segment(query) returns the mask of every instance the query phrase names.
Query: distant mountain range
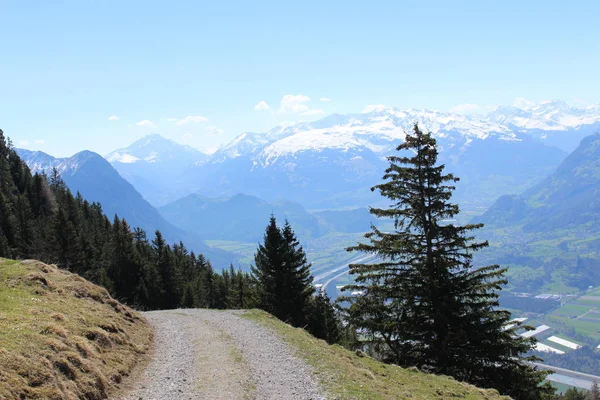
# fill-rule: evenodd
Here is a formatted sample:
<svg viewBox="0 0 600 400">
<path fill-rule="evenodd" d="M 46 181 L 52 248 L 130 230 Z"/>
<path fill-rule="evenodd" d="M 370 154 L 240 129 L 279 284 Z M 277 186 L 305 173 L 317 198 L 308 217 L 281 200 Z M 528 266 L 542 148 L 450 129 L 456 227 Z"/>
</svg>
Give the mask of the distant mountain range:
<svg viewBox="0 0 600 400">
<path fill-rule="evenodd" d="M 385 157 L 391 155 L 415 122 L 435 135 L 440 146 L 440 161 L 461 178 L 456 195 L 457 200 L 474 208 L 485 209 L 500 195 L 520 193 L 549 175 L 582 138 L 600 129 L 600 106 L 577 108 L 560 101 L 547 101 L 535 104 L 523 102 L 518 106 L 495 107 L 483 115 L 467 115 L 431 110 L 403 110 L 380 106 L 368 107 L 363 113 L 343 115 L 334 114 L 317 121 L 276 127 L 265 133 L 243 133 L 212 155 L 208 156 L 154 135 L 107 156 L 114 166 L 154 205 L 163 205 L 193 193 L 211 197 L 231 197 L 238 193 L 245 193 L 270 201 L 289 199 L 312 209 L 329 209 L 367 206 L 380 200 L 367 189 L 378 183 L 387 164 Z M 164 148 L 169 148 L 168 156 L 160 152 Z"/>
<path fill-rule="evenodd" d="M 554 292 L 567 292 L 572 288 L 583 289 L 600 284 L 600 132 L 583 139 L 578 147 L 546 179 L 517 195 L 503 195 L 482 215 L 475 218 L 475 222 L 484 222 L 485 228 L 477 234 L 482 238 L 489 239 L 491 246 L 478 254 L 475 261 L 479 266 L 497 262 L 511 267 L 510 281 L 516 291 L 526 292 L 543 290 Z"/>
<path fill-rule="evenodd" d="M 192 166 L 207 161 L 209 156 L 189 146 L 182 145 L 154 133 L 135 142 L 126 148 L 113 151 L 105 157 L 121 175 L 136 187 L 146 200 L 155 205 L 162 205 L 177 199 L 170 196 L 173 190 L 170 186 L 174 183 L 174 178 L 179 178 Z"/>
<path fill-rule="evenodd" d="M 106 215 L 111 218 L 116 214 L 121 218 L 125 218 L 131 227 L 141 227 L 147 232 L 149 239 L 153 238 L 155 230 L 160 230 L 169 242 L 183 241 L 189 249 L 204 253 L 216 266 L 226 266 L 236 257 L 223 251 L 211 248 L 205 245 L 197 235 L 188 233 L 166 221 L 155 208 L 144 199 L 129 182 L 128 182 L 99 154 L 88 151 L 80 152 L 69 158 L 56 158 L 39 151 L 34 152 L 22 149 L 16 149 L 19 155 L 34 173 L 39 172 L 49 173 L 56 166 L 62 178 L 73 193 L 80 192 L 87 201 L 100 203 Z"/>
<path fill-rule="evenodd" d="M 502 196 L 479 218 L 482 222 L 499 227 L 514 225 L 522 225 L 526 231 L 545 231 L 560 228 L 591 226 L 600 224 L 600 132 L 583 139 L 579 147 L 564 159 L 555 172 L 538 184 L 518 195 Z M 596 228 L 600 232 L 600 226 Z"/>
<path fill-rule="evenodd" d="M 199 195 L 193 194 L 158 209 L 164 217 L 175 225 L 204 237 L 213 239 L 257 243 L 263 239 L 264 230 L 272 213 L 281 222 L 288 219 L 301 241 L 322 237 L 331 232 L 341 232 L 348 233 L 368 231 L 371 223 L 381 222 L 371 215 L 366 208 L 348 211 L 341 211 L 310 213 L 298 203 L 287 201 L 281 201 L 270 203 L 257 197 L 240 194 L 227 198 L 207 198 Z"/>
<path fill-rule="evenodd" d="M 448 112 L 425 110 L 402 110 L 379 106 L 369 107 L 361 114 L 332 115 L 317 121 L 277 127 L 265 133 L 244 133 L 210 156 L 157 135 L 151 135 L 106 156 L 110 163 L 95 153 L 84 151 L 70 158 L 57 159 L 44 153 L 19 150 L 21 156 L 34 171 L 48 170 L 56 165 L 72 191 L 80 191 L 87 200 L 101 202 L 109 217 L 115 213 L 150 233 L 159 228 L 170 241 L 182 240 L 191 248 L 227 263 L 233 258 L 204 245 L 202 239 L 259 241 L 269 214 L 273 213 L 280 219 L 288 217 L 301 237 L 317 238 L 330 232 L 360 232 L 366 230 L 372 220 L 364 206 L 381 204 L 382 198 L 368 189 L 380 182 L 387 160 L 415 122 L 437 138 L 440 149 L 440 161 L 461 178 L 454 200 L 459 202 L 463 210 L 483 212 L 501 195 L 510 195 L 499 199 L 481 219 L 491 226 L 512 226 L 516 223 L 532 231 L 542 230 L 558 221 L 584 221 L 588 214 L 577 216 L 573 213 L 589 209 L 596 192 L 577 185 L 594 176 L 596 153 L 586 157 L 592 147 L 582 145 L 596 139 L 586 139 L 572 155 L 565 159 L 567 152 L 575 148 L 575 142 L 600 130 L 600 107 L 575 108 L 559 101 L 537 103 L 525 103 L 515 107 L 494 107 L 488 114 L 467 116 Z M 572 160 L 587 160 L 586 168 Z M 548 178 L 564 158 L 564 163 Z"/>
</svg>

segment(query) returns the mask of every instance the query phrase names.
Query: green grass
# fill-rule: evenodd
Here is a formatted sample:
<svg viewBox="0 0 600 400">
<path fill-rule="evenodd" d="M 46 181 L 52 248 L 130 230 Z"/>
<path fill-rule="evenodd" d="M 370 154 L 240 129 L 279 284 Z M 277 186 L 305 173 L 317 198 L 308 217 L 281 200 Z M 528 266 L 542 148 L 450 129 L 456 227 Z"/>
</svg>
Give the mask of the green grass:
<svg viewBox="0 0 600 400">
<path fill-rule="evenodd" d="M 373 400 L 404 399 L 509 399 L 499 395 L 497 391 L 480 389 L 447 377 L 423 373 L 413 368 L 407 369 L 385 364 L 367 356 L 360 356 L 337 345 L 331 345 L 310 335 L 302 329 L 294 328 L 259 310 L 252 310 L 242 315 L 272 329 L 296 350 L 296 355 L 304 359 L 314 368 L 318 378 L 328 393 L 332 398 Z"/>
<path fill-rule="evenodd" d="M 308 261 L 312 263 L 312 274 L 317 275 L 328 270 L 342 265 L 357 257 L 356 253 L 347 252 L 345 249 L 350 246 L 355 245 L 358 241 L 363 239 L 363 233 L 331 233 L 322 237 L 309 240 L 303 243 L 307 256 Z M 219 240 L 206 240 L 205 243 L 213 247 L 234 253 L 241 257 L 237 263 L 242 269 L 247 270 L 254 262 L 254 255 L 259 243 L 242 242 Z"/>
<path fill-rule="evenodd" d="M 600 296 L 600 287 L 593 289 L 592 290 L 585 293 L 585 295 L 594 296 Z"/>
<path fill-rule="evenodd" d="M 571 303 L 568 303 L 553 311 L 551 315 L 559 317 L 577 317 L 588 312 L 591 308 L 588 306 L 584 306 Z"/>
<path fill-rule="evenodd" d="M 572 304 L 584 306 L 588 308 L 594 308 L 600 310 L 600 300 L 595 300 L 578 298 L 572 302 Z"/>
<path fill-rule="evenodd" d="M 583 321 L 575 319 L 563 318 L 565 317 L 548 316 L 550 323 L 558 324 L 568 328 L 573 328 L 576 333 L 590 338 L 597 341 L 600 341 L 600 324 L 596 322 Z"/>
</svg>

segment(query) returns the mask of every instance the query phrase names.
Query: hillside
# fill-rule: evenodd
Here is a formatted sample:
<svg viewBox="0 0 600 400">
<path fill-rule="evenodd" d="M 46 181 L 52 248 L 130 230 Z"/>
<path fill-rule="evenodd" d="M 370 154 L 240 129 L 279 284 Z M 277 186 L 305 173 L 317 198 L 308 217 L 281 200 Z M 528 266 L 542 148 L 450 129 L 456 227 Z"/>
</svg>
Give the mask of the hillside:
<svg viewBox="0 0 600 400">
<path fill-rule="evenodd" d="M 600 248 L 600 206 L 598 194 L 600 190 L 600 133 L 584 138 L 579 145 L 558 167 L 550 176 L 517 196 L 502 196 L 480 217 L 474 220 L 487 224 L 479 236 L 490 240 L 493 245 L 477 256 L 480 263 L 502 263 L 511 266 L 511 287 L 517 291 L 532 292 L 542 290 L 564 292 L 572 292 L 600 284 L 600 276 L 598 252 Z"/>
<path fill-rule="evenodd" d="M 381 222 L 372 217 L 366 208 L 353 210 L 309 212 L 300 204 L 292 201 L 282 200 L 269 202 L 256 197 L 239 193 L 231 197 L 215 198 L 210 198 L 195 194 L 190 195 L 159 208 L 160 212 L 165 219 L 174 225 L 208 239 L 256 243 L 262 239 L 265 227 L 271 214 L 281 221 L 287 218 L 296 232 L 303 241 L 318 238 L 332 232 L 346 233 L 365 232 L 369 227 L 371 222 Z"/>
<path fill-rule="evenodd" d="M 537 231 L 561 228 L 578 225 L 594 225 L 593 221 L 600 218 L 600 203 L 597 196 L 600 191 L 600 133 L 583 138 L 580 144 L 558 167 L 551 175 L 538 184 L 530 188 L 517 196 L 504 196 L 497 200 L 481 218 L 484 223 L 497 226 L 524 224 L 524 229 L 528 231 Z"/>
<path fill-rule="evenodd" d="M 329 227 L 318 218 L 305 210 L 300 204 L 288 201 L 268 202 L 253 196 L 241 194 L 225 198 L 207 198 L 199 195 L 193 194 L 158 209 L 166 219 L 175 225 L 206 238 L 246 242 L 257 242 L 261 240 L 270 215 L 274 214 L 278 220 L 289 219 L 296 232 L 303 238 L 318 237 L 328 232 Z"/>
<path fill-rule="evenodd" d="M 143 199 L 131 184 L 121 177 L 117 171 L 103 158 L 98 154 L 88 151 L 80 152 L 69 158 L 56 158 L 41 152 L 33 152 L 19 148 L 17 151 L 22 160 L 27 164 L 33 173 L 44 172 L 49 175 L 53 167 L 57 168 L 62 178 L 73 193 L 80 192 L 87 201 L 100 203 L 105 213 L 111 218 L 116 214 L 126 219 L 131 226 L 139 227 L 151 233 L 157 229 L 170 237 L 181 233 L 163 219 L 156 209 Z"/>
<path fill-rule="evenodd" d="M 329 345 L 325 342 L 315 338 L 299 328 L 294 328 L 259 310 L 252 310 L 241 316 L 258 323 L 277 333 L 285 342 L 293 348 L 296 355 L 309 363 L 314 369 L 321 383 L 331 398 L 360 400 L 425 399 L 508 399 L 508 397 L 500 396 L 496 390 L 485 390 L 457 381 L 452 378 L 423 373 L 415 368 L 404 369 L 397 366 L 382 363 L 360 352 L 355 353 L 336 345 Z"/>
<path fill-rule="evenodd" d="M 36 261 L 26 261 L 20 262 L 0 259 L 0 398 L 57 399 L 102 399 L 115 390 L 124 377 L 128 375 L 144 353 L 148 351 L 152 337 L 150 328 L 143 317 L 110 297 L 106 290 L 90 283 L 76 275 Z"/>
<path fill-rule="evenodd" d="M 68 158 L 56 158 L 42 152 L 34 152 L 22 149 L 17 149 L 17 153 L 34 174 L 44 172 L 49 175 L 53 167 L 57 168 L 62 178 L 73 194 L 80 192 L 83 198 L 91 202 L 100 203 L 105 214 L 112 220 L 115 214 L 125 219 L 131 227 L 138 227 L 146 231 L 149 237 L 153 237 L 155 231 L 159 229 L 169 243 L 183 241 L 190 249 L 205 254 L 217 266 L 225 267 L 237 257 L 223 251 L 211 248 L 205 245 L 200 237 L 178 228 L 166 221 L 154 207 L 142 197 L 140 193 L 112 167 L 110 163 L 99 155 L 89 151 L 83 151 Z"/>
</svg>

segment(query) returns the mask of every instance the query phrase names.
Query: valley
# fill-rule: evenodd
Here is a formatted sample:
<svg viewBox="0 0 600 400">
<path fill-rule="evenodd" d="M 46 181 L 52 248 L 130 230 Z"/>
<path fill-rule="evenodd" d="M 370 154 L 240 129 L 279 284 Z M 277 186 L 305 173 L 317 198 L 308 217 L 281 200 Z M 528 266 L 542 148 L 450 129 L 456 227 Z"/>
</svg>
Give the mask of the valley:
<svg viewBox="0 0 600 400">
<path fill-rule="evenodd" d="M 598 50 L 600 2 L 501 1 L 434 2 L 262 1 L 205 2 L 89 1 L 31 2 L 9 0 L 1 3 L 0 124 L 0 399 L 87 400 L 375 400 L 426 399 L 600 400 L 600 54 Z"/>
<path fill-rule="evenodd" d="M 345 251 L 349 247 L 364 241 L 364 235 L 372 224 L 384 232 L 394 231 L 393 222 L 374 218 L 367 207 L 389 205 L 368 189 L 380 179 L 390 153 L 413 117 L 432 128 L 440 143 L 442 162 L 461 178 L 455 193 L 462 212 L 450 223 L 485 223 L 476 238 L 489 241 L 490 246 L 477 253 L 473 263 L 478 266 L 497 264 L 507 268 L 508 281 L 499 303 L 535 329 L 532 334 L 539 341 L 535 351 L 553 367 L 575 371 L 569 375 L 556 374 L 553 383 L 566 384 L 573 378 L 576 386 L 589 388 L 590 380 L 576 381 L 575 372 L 600 375 L 600 357 L 593 349 L 600 345 L 600 268 L 600 238 L 595 187 L 600 187 L 597 162 L 600 136 L 587 136 L 574 151 L 572 139 L 596 129 L 598 122 L 576 127 L 557 125 L 551 117 L 561 112 L 589 119 L 591 111 L 566 108 L 561 102 L 549 102 L 521 111 L 546 122 L 544 140 L 537 129 L 506 123 L 513 111 L 500 108 L 480 119 L 427 111 L 376 109 L 360 115 L 331 116 L 319 121 L 275 128 L 263 135 L 243 134 L 211 156 L 153 134 L 103 157 L 89 151 L 62 160 L 40 152 L 18 151 L 32 171 L 52 175 L 55 168 L 71 191 L 91 202 L 101 203 L 105 213 L 125 217 L 131 225 L 152 232 L 159 229 L 170 242 L 184 241 L 195 252 L 201 252 L 217 271 L 232 266 L 249 273 L 269 216 L 289 221 L 297 235 L 311 265 L 314 286 L 334 300 L 343 294 L 342 287 L 354 283 L 347 264 L 375 261 L 373 256 Z"/>
</svg>

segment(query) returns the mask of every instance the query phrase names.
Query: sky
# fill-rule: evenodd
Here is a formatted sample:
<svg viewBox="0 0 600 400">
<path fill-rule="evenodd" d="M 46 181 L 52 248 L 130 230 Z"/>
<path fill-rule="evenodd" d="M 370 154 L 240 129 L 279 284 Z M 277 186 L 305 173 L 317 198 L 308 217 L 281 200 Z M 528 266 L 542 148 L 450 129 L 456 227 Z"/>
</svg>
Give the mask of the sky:
<svg viewBox="0 0 600 400">
<path fill-rule="evenodd" d="M 401 108 L 455 109 L 461 105 L 511 104 L 517 96 L 531 100 L 559 99 L 581 105 L 600 103 L 599 1 L 398 1 L 182 1 L 88 0 L 58 1 L 0 0 L 0 126 L 16 145 L 62 157 L 87 149 L 105 154 L 154 132 L 205 151 L 213 151 L 243 132 L 264 132 L 281 123 L 311 120 L 330 114 L 359 112 L 368 104 L 384 104 Z"/>
</svg>

